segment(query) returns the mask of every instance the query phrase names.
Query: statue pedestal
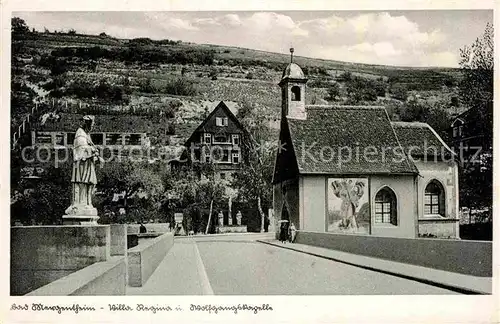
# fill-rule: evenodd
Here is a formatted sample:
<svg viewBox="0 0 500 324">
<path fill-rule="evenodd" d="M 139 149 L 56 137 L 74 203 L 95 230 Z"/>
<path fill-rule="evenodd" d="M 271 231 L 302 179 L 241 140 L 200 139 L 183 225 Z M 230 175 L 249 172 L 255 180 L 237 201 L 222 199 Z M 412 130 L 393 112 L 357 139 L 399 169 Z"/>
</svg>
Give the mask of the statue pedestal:
<svg viewBox="0 0 500 324">
<path fill-rule="evenodd" d="M 66 209 L 66 215 L 62 216 L 63 220 L 63 225 L 97 225 L 97 220 L 100 218 L 97 214 L 97 210 L 95 207 L 87 205 L 73 205 Z"/>
<path fill-rule="evenodd" d="M 82 216 L 64 215 L 63 217 L 62 215 L 63 221 L 63 225 L 98 225 L 97 221 L 99 218 L 99 216 Z"/>
</svg>

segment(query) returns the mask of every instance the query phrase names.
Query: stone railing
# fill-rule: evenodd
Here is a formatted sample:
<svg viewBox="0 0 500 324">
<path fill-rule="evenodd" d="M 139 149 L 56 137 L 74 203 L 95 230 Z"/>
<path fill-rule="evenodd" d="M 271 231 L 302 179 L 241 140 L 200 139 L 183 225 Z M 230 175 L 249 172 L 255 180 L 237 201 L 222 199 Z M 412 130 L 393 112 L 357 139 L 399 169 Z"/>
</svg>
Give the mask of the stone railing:
<svg viewBox="0 0 500 324">
<path fill-rule="evenodd" d="M 43 226 L 11 227 L 11 295 L 55 295 L 59 296 L 74 295 L 121 295 L 125 294 L 127 280 L 126 239 L 126 225 L 97 225 L 93 226 Z"/>
<path fill-rule="evenodd" d="M 79 270 L 28 293 L 27 296 L 69 296 L 76 295 L 80 296 L 113 295 L 126 295 L 127 267 L 126 258 L 123 256 L 115 256 L 104 262 L 98 262 Z"/>
<path fill-rule="evenodd" d="M 385 237 L 315 232 L 298 231 L 295 242 L 325 248 L 372 257 L 410 264 L 469 275 L 481 277 L 492 277 L 492 242 L 482 241 L 474 241 L 422 238 L 405 238 Z"/>
<path fill-rule="evenodd" d="M 128 257 L 128 284 L 133 287 L 141 287 L 149 278 L 164 258 L 168 251 L 173 245 L 173 233 L 165 233 L 165 234 L 144 242 L 144 243 L 129 249 L 127 253 Z"/>
</svg>

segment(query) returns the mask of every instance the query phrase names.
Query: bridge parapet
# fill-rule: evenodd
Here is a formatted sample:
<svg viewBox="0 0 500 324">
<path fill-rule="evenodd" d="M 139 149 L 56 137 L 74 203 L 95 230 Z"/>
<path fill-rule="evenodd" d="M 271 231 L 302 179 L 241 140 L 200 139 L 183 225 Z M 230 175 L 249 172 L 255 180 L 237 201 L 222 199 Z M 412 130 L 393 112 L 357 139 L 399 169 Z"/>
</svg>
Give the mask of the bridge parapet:
<svg viewBox="0 0 500 324">
<path fill-rule="evenodd" d="M 173 233 L 166 233 L 153 239 L 148 240 L 143 243 L 128 250 L 127 254 L 128 256 L 128 284 L 133 287 L 141 287 L 149 278 L 159 265 L 173 245 Z"/>
</svg>

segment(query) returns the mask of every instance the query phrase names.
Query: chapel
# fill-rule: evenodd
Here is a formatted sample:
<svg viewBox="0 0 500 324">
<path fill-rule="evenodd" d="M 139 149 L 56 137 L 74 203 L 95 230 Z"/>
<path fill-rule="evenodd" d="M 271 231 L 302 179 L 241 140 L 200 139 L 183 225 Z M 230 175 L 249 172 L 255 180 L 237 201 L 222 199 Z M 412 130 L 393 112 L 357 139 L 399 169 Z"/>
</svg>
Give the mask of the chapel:
<svg viewBox="0 0 500 324">
<path fill-rule="evenodd" d="M 306 105 L 307 79 L 299 65 L 292 62 L 285 67 L 280 83 L 282 103 L 279 139 L 280 143 L 276 157 L 273 180 L 273 206 L 276 219 L 292 222 L 299 231 L 342 233 L 346 234 L 412 238 L 423 237 L 459 238 L 458 175 L 458 164 L 454 153 L 428 124 L 412 122 L 392 122 L 383 106 L 350 106 Z"/>
</svg>

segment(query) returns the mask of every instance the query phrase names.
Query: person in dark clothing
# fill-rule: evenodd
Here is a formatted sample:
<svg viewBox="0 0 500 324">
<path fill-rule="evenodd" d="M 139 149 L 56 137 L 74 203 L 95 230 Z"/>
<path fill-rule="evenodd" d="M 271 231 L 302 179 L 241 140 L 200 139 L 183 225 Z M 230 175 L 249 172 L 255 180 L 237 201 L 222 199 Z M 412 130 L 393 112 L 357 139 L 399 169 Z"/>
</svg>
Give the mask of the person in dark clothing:
<svg viewBox="0 0 500 324">
<path fill-rule="evenodd" d="M 280 226 L 280 232 L 279 237 L 281 242 L 285 244 L 288 239 L 288 222 L 282 222 Z"/>
<path fill-rule="evenodd" d="M 147 230 L 143 223 L 140 223 L 139 233 L 146 233 L 147 231 Z"/>
</svg>

